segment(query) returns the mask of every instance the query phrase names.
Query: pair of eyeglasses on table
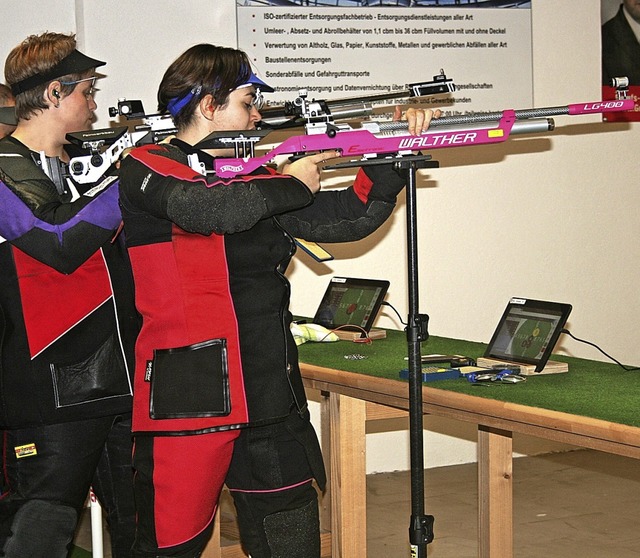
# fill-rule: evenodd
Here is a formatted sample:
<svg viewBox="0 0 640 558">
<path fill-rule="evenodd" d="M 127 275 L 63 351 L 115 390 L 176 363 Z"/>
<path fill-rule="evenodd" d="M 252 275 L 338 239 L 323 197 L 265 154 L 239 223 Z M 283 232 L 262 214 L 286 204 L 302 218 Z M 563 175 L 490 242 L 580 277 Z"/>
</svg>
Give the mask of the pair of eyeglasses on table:
<svg viewBox="0 0 640 558">
<path fill-rule="evenodd" d="M 473 372 L 466 375 L 467 381 L 475 385 L 489 385 L 497 383 L 513 384 L 526 381 L 525 377 L 520 375 L 519 372 L 511 369 L 500 369 L 483 372 Z"/>
</svg>

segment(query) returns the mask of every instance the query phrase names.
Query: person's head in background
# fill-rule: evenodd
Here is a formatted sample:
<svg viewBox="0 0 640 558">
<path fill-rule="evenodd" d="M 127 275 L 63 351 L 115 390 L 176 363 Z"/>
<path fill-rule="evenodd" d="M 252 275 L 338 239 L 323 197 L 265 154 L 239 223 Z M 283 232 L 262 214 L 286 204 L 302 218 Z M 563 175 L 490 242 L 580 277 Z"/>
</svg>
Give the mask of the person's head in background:
<svg viewBox="0 0 640 558">
<path fill-rule="evenodd" d="M 32 149 L 44 141 L 43 136 L 49 144 L 60 145 L 66 143 L 66 133 L 90 129 L 96 107 L 93 97 L 93 88 L 96 77 L 94 69 L 106 63 L 88 57 L 77 50 L 75 35 L 48 32 L 38 35 L 31 35 L 10 51 L 6 60 L 4 70 L 6 83 L 10 86 L 15 98 L 15 110 L 18 121 L 17 128 L 13 135 Z M 58 153 L 46 153 L 51 157 Z"/>
<path fill-rule="evenodd" d="M 623 0 L 624 7 L 626 11 L 636 22 L 640 23 L 640 0 Z"/>
<path fill-rule="evenodd" d="M 15 112 L 15 98 L 9 86 L 0 83 L 0 139 L 11 134 L 15 128 L 17 123 Z"/>
</svg>

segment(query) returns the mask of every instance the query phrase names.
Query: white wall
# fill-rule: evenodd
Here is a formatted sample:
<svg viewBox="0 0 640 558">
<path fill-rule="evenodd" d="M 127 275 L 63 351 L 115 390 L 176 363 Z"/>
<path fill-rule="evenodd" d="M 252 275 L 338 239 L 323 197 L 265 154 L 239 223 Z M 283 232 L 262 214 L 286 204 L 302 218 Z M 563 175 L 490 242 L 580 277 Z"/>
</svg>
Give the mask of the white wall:
<svg viewBox="0 0 640 558">
<path fill-rule="evenodd" d="M 487 342 L 508 298 L 515 296 L 571 302 L 574 308 L 568 326 L 574 334 L 597 344 L 623 362 L 640 364 L 640 344 L 636 340 L 640 301 L 636 286 L 640 263 L 638 205 L 640 201 L 637 144 L 640 139 L 638 124 L 602 124 L 598 117 L 556 117 L 557 131 L 546 136 L 518 137 L 500 146 L 462 148 L 435 152 L 442 168 L 421 173 L 419 187 L 420 311 L 430 315 L 430 334 Z M 122 97 L 143 99 L 148 112 L 155 109 L 155 90 L 165 68 L 184 48 L 201 41 L 235 46 L 234 0 L 154 0 L 97 2 L 62 0 L 46 2 L 4 0 L 1 33 L 0 59 L 24 36 L 46 30 L 76 31 L 85 53 L 108 61 L 99 89 L 99 126 L 108 126 L 107 107 Z M 573 0 L 533 0 L 534 106 L 555 106 L 600 99 L 600 0 L 581 0 L 578 11 Z M 343 246 L 327 246 L 337 259 L 321 266 L 305 256 L 296 259 L 290 274 L 293 285 L 293 311 L 299 314 L 312 314 L 331 275 L 378 277 L 392 281 L 388 299 L 404 317 L 407 313 L 404 198 L 391 220 L 367 240 Z M 426 418 L 425 457 L 428 466 L 475 461 L 475 432 L 467 425 Z M 408 469 L 407 433 L 374 432 L 368 435 L 368 471 Z M 562 337 L 561 349 L 568 354 L 587 358 L 604 359 L 595 349 Z M 558 448 L 516 436 L 516 449 L 525 454 Z M 386 327 L 402 327 L 390 311 L 385 311 L 377 324 Z"/>
<path fill-rule="evenodd" d="M 76 32 L 76 24 L 74 4 L 73 0 L 51 0 L 46 3 L 46 9 L 43 9 L 43 2 L 36 0 L 3 0 L 1 5 L 0 34 L 0 61 L 3 71 L 0 81 L 4 82 L 4 61 L 10 50 L 28 35 L 47 31 Z"/>
<path fill-rule="evenodd" d="M 156 97 L 157 87 L 167 67 L 182 52 L 192 45 L 204 42 L 236 47 L 235 4 L 233 0 L 216 1 L 200 0 L 175 1 L 169 0 L 140 0 L 133 2 L 122 0 L 111 0 L 107 2 L 93 2 L 85 0 L 86 52 L 109 63 L 103 68 L 108 77 L 100 82 L 98 127 L 110 126 L 106 107 L 114 105 L 118 98 L 142 99 L 147 113 L 155 112 L 157 108 Z"/>
</svg>

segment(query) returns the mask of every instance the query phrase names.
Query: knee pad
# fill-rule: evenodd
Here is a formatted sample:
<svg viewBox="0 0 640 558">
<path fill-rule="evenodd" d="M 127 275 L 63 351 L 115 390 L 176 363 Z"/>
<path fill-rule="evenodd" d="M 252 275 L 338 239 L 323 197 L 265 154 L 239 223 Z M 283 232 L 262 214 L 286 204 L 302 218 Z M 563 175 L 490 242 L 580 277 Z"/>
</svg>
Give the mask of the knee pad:
<svg viewBox="0 0 640 558">
<path fill-rule="evenodd" d="M 275 525 L 275 518 L 281 513 L 285 513 L 289 510 L 296 510 L 310 508 L 317 510 L 318 502 L 317 493 L 311 482 L 290 489 L 273 492 L 243 492 L 235 490 L 231 491 L 235 504 L 241 541 L 247 553 L 253 558 L 271 558 L 272 556 L 266 533 L 266 526 L 267 518 L 271 517 Z"/>
<path fill-rule="evenodd" d="M 317 502 L 315 500 L 302 507 L 269 515 L 264 520 L 264 529 L 271 553 L 271 558 L 320 558 L 321 549 L 320 547 L 319 514 Z"/>
<path fill-rule="evenodd" d="M 11 526 L 12 532 L 5 545 L 4 551 L 6 558 L 15 558 L 27 556 L 54 558 L 67 558 L 67 547 L 74 535 L 77 521 L 77 512 L 73 507 L 58 503 L 41 500 L 29 500 L 20 506 L 13 519 Z"/>
</svg>

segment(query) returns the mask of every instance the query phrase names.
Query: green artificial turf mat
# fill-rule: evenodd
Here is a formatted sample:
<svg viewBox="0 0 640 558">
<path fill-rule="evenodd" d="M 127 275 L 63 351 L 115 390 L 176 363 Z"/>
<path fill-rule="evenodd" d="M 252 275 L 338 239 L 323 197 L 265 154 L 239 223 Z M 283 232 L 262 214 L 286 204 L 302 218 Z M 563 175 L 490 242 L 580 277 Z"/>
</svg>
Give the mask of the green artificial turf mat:
<svg viewBox="0 0 640 558">
<path fill-rule="evenodd" d="M 569 363 L 569 373 L 528 376 L 527 381 L 516 384 L 493 384 L 489 387 L 474 386 L 465 379 L 442 380 L 428 383 L 428 387 L 448 390 L 461 393 L 605 420 L 617 423 L 640 427 L 640 414 L 637 409 L 640 392 L 640 371 L 626 371 L 616 364 L 554 355 L 552 359 Z M 388 331 L 386 339 L 375 340 L 370 345 L 345 341 L 330 343 L 305 343 L 299 347 L 300 361 L 320 366 L 398 380 L 401 369 L 408 367 L 408 363 L 404 358 L 407 354 L 407 344 L 405 332 Z M 487 345 L 480 343 L 432 336 L 421 344 L 421 354 L 456 354 L 474 358 L 481 357 Z M 367 358 L 348 360 L 345 356 L 360 355 Z"/>
</svg>

